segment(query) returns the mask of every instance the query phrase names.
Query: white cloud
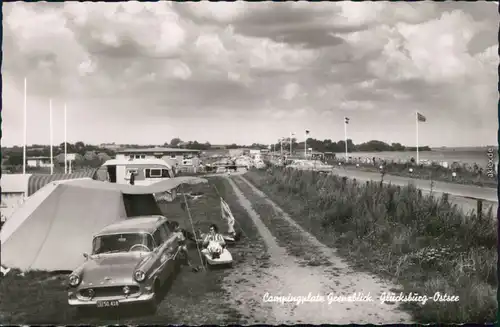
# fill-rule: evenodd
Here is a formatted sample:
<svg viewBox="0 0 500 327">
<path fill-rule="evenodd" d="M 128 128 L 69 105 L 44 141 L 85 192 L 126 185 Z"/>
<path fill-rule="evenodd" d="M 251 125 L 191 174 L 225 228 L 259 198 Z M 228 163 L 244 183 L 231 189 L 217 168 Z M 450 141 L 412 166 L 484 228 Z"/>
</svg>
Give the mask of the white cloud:
<svg viewBox="0 0 500 327">
<path fill-rule="evenodd" d="M 232 22 L 245 15 L 245 14 L 250 8 L 249 3 L 243 1 L 229 2 L 209 2 L 201 1 L 203 2 L 189 3 L 184 3 L 180 5 L 185 7 L 194 15 L 199 18 L 203 18 L 220 22 L 227 23 Z"/>
<path fill-rule="evenodd" d="M 212 32 L 208 33 L 203 33 L 198 36 L 195 42 L 195 47 L 202 53 L 206 55 L 208 60 L 214 60 L 227 59 L 228 52 L 225 47 L 220 37 L 217 33 Z"/>
<path fill-rule="evenodd" d="M 291 72 L 299 70 L 303 67 L 311 63 L 317 58 L 318 54 L 316 51 L 291 46 L 284 43 L 278 43 L 268 39 L 237 36 L 236 41 L 247 51 L 249 63 L 252 68 L 275 71 L 287 71 Z"/>
<path fill-rule="evenodd" d="M 289 101 L 294 99 L 299 93 L 300 91 L 300 87 L 298 84 L 294 83 L 288 83 L 283 89 L 282 96 L 284 99 Z"/>
<path fill-rule="evenodd" d="M 339 106 L 339 109 L 344 110 L 353 110 L 360 111 L 371 110 L 375 109 L 375 105 L 371 102 L 363 101 L 342 101 Z"/>
<path fill-rule="evenodd" d="M 96 66 L 94 62 L 89 58 L 84 61 L 82 61 L 78 67 L 78 69 L 80 76 L 84 76 L 92 73 L 96 71 Z"/>
<path fill-rule="evenodd" d="M 490 73 L 495 75 L 496 77 L 497 73 L 497 69 L 499 64 L 498 45 L 494 45 L 487 48 L 482 52 L 477 54 L 475 58 L 482 66 L 486 73 Z"/>
<path fill-rule="evenodd" d="M 346 26 L 356 27 L 362 25 L 373 25 L 378 23 L 385 24 L 393 24 L 399 22 L 418 23 L 434 15 L 435 7 L 434 3 L 420 3 L 416 4 L 401 2 L 370 2 L 366 3 L 358 2 L 345 1 L 336 3 L 341 12 L 339 19 L 336 23 Z"/>
<path fill-rule="evenodd" d="M 176 61 L 171 61 L 166 64 L 165 71 L 165 75 L 167 76 L 171 76 L 178 79 L 185 80 L 190 78 L 192 74 L 191 70 L 187 64 L 179 60 L 174 60 Z"/>
<path fill-rule="evenodd" d="M 372 88 L 375 84 L 376 80 L 374 79 L 370 79 L 372 80 L 367 80 L 360 83 L 359 84 L 360 87 L 363 88 Z"/>
<path fill-rule="evenodd" d="M 390 35 L 383 47 L 381 56 L 369 65 L 370 70 L 378 77 L 393 80 L 406 80 L 414 78 L 421 78 L 433 82 L 445 82 L 453 79 L 465 77 L 470 74 L 474 74 L 477 68 L 477 64 L 467 50 L 468 43 L 481 27 L 469 17 L 461 12 L 455 11 L 451 13 L 445 13 L 438 19 L 419 24 L 408 24 L 404 23 L 396 24 L 395 28 L 384 31 Z"/>
</svg>

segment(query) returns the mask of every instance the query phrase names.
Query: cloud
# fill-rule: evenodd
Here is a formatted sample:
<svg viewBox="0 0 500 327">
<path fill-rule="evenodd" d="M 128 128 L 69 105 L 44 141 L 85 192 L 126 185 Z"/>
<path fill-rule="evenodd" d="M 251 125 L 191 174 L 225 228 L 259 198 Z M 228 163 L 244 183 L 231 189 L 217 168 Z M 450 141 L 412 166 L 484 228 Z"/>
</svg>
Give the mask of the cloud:
<svg viewBox="0 0 500 327">
<path fill-rule="evenodd" d="M 462 142 L 483 143 L 483 139 L 493 140 L 493 133 L 481 132 L 495 129 L 497 93 L 497 15 L 489 3 L 330 2 L 248 3 L 177 3 L 163 2 L 89 3 L 85 2 L 41 3 L 8 3 L 4 5 L 4 74 L 4 142 L 20 142 L 22 95 L 23 79 L 27 76 L 31 121 L 43 121 L 48 98 L 52 98 L 58 109 L 64 101 L 71 104 L 73 118 L 83 121 L 73 129 L 73 137 L 92 141 L 163 142 L 165 129 L 179 135 L 182 125 L 202 126 L 201 121 L 211 122 L 205 127 L 184 129 L 192 139 L 211 135 L 221 143 L 242 143 L 267 142 L 289 129 L 302 130 L 305 124 L 319 130 L 315 135 L 342 138 L 341 133 L 328 127 L 348 112 L 353 121 L 364 125 L 352 137 L 360 141 L 374 138 L 372 123 L 382 124 L 381 130 L 392 129 L 392 136 L 400 132 L 402 144 L 412 142 L 405 125 L 413 110 L 421 110 L 441 127 L 429 123 L 428 135 L 441 135 L 443 128 L 450 130 L 450 136 L 421 141 L 450 144 L 458 142 L 452 135 L 461 134 Z M 241 129 L 259 123 L 267 126 L 260 135 L 226 134 L 228 123 Z M 166 125 L 150 133 L 126 127 L 130 116 L 138 126 Z M 88 135 L 84 126 L 96 122 L 107 126 L 105 132 Z M 34 139 L 45 137 L 44 126 L 30 125 Z M 392 114 L 391 119 L 379 119 Z"/>
<path fill-rule="evenodd" d="M 387 31 L 390 35 L 388 42 L 383 46 L 382 56 L 370 63 L 370 71 L 380 78 L 387 78 L 395 80 L 409 80 L 415 78 L 421 78 L 431 82 L 444 82 L 459 78 L 467 78 L 470 74 L 474 74 L 478 64 L 468 52 L 467 46 L 474 35 L 482 28 L 481 24 L 474 22 L 470 16 L 458 11 L 454 11 L 450 13 L 444 12 L 441 17 L 424 23 L 412 25 L 403 23 L 397 24 L 396 27 Z"/>
<path fill-rule="evenodd" d="M 189 3 L 176 3 L 177 8 L 195 17 L 202 21 L 215 21 L 221 23 L 230 23 L 242 17 L 252 5 L 246 2 L 240 1 L 230 3 L 228 2 L 211 2 Z"/>
<path fill-rule="evenodd" d="M 290 101 L 291 100 L 295 98 L 299 93 L 300 91 L 300 87 L 298 84 L 294 83 L 288 83 L 283 89 L 282 97 L 286 100 Z"/>
</svg>

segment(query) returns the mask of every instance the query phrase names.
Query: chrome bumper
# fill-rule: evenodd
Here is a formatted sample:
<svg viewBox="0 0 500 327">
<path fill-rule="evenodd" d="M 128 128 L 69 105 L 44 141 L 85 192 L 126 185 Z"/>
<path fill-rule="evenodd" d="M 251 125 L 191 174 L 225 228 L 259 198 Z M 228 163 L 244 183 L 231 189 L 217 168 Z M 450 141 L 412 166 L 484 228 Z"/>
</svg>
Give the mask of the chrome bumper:
<svg viewBox="0 0 500 327">
<path fill-rule="evenodd" d="M 150 301 L 154 298 L 155 294 L 153 292 L 148 294 L 143 294 L 139 296 L 131 297 L 106 297 L 95 299 L 83 300 L 76 298 L 69 298 L 67 303 L 71 306 L 96 306 L 98 301 L 117 301 L 121 304 L 126 304 L 141 303 Z"/>
</svg>

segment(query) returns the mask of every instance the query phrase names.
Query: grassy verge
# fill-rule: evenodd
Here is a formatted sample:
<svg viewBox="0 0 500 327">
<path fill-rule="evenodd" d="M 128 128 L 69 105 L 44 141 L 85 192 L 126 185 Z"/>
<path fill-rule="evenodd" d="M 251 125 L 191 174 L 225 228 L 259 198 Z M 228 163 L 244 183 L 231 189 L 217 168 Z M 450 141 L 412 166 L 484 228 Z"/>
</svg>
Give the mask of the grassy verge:
<svg viewBox="0 0 500 327">
<path fill-rule="evenodd" d="M 431 196 L 419 197 L 416 189 L 410 186 L 402 188 L 373 182 L 369 184 L 355 184 L 350 181 L 344 184 L 342 178 L 322 175 L 309 171 L 285 170 L 277 168 L 266 171 L 253 170 L 244 176 L 263 191 L 305 229 L 309 231 L 325 244 L 337 248 L 341 254 L 356 266 L 372 272 L 394 278 L 402 285 L 405 293 L 411 292 L 431 296 L 438 292 L 460 297 L 460 302 L 428 302 L 424 305 L 406 305 L 413 313 L 416 321 L 423 323 L 481 322 L 494 322 L 497 309 L 496 291 L 497 283 L 497 239 L 496 224 L 490 211 L 481 222 L 473 216 L 466 216 L 454 206 Z"/>
<path fill-rule="evenodd" d="M 280 217 L 280 213 L 276 212 L 272 206 L 263 198 L 259 196 L 240 178 L 236 177 L 234 180 L 238 187 L 252 204 L 253 209 L 258 213 L 262 221 L 271 232 L 277 241 L 278 245 L 286 249 L 289 254 L 301 259 L 301 264 L 310 266 L 331 265 L 327 258 L 323 257 L 319 250 L 313 245 L 302 235 L 298 232 L 296 228 Z"/>
<path fill-rule="evenodd" d="M 497 177 L 489 177 L 484 173 L 481 175 L 462 169 L 456 169 L 457 176 L 453 178 L 451 170 L 440 166 L 424 166 L 420 167 L 407 164 L 388 163 L 384 166 L 387 174 L 392 175 L 418 179 L 431 180 L 468 185 L 473 185 L 496 188 L 498 184 Z M 347 169 L 354 169 L 371 172 L 380 172 L 379 165 L 360 164 L 359 168 L 354 165 L 347 165 Z M 409 172 L 409 168 L 413 169 L 412 173 Z"/>
<path fill-rule="evenodd" d="M 182 267 L 159 306 L 155 316 L 146 316 L 134 308 L 125 312 L 100 312 L 88 317 L 77 317 L 67 303 L 66 276 L 55 276 L 47 272 L 33 271 L 21 277 L 16 271 L 12 271 L 0 281 L 0 320 L 5 324 L 151 324 L 186 324 L 190 325 L 207 324 L 243 324 L 249 319 L 227 305 L 229 296 L 222 287 L 224 277 L 232 271 L 228 270 L 212 271 L 193 273 L 186 267 Z M 232 252 L 236 265 L 251 262 L 256 256 L 243 251 L 251 242 L 255 252 L 261 255 L 267 251 L 259 244 L 258 236 L 245 211 L 238 203 L 228 183 L 222 178 L 211 178 L 209 184 L 196 185 L 185 187 L 184 191 L 201 192 L 205 195 L 197 200 L 188 200 L 195 227 L 207 231 L 210 224 L 215 223 L 225 232 L 225 227 L 220 217 L 220 200 L 213 187 L 214 184 L 230 206 L 236 219 L 240 221 L 246 237 Z M 180 195 L 174 202 L 160 204 L 166 217 L 179 222 L 181 226 L 191 230 L 187 215 L 180 205 L 183 199 Z M 190 249 L 190 257 L 195 265 L 201 264 L 196 248 Z"/>
</svg>

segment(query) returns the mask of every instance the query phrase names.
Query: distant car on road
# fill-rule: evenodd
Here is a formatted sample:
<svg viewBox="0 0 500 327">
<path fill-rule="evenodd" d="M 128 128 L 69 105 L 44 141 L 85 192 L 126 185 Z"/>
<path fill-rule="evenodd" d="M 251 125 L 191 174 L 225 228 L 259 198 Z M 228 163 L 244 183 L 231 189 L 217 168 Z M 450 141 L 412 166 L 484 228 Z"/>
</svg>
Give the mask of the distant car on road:
<svg viewBox="0 0 500 327">
<path fill-rule="evenodd" d="M 333 168 L 333 166 L 324 163 L 320 161 L 308 160 L 296 160 L 291 163 L 286 167 L 292 169 L 305 170 L 327 171 L 331 171 Z"/>
<path fill-rule="evenodd" d="M 145 216 L 124 220 L 107 226 L 93 237 L 92 254 L 84 254 L 86 261 L 69 275 L 68 304 L 80 310 L 92 308 L 101 308 L 118 307 L 125 304 L 143 304 L 148 311 L 156 311 L 157 303 L 162 286 L 173 277 L 180 261 L 178 257 L 179 244 L 171 229 L 167 218 L 160 216 Z"/>
</svg>

